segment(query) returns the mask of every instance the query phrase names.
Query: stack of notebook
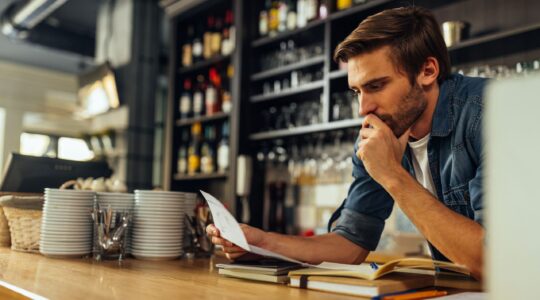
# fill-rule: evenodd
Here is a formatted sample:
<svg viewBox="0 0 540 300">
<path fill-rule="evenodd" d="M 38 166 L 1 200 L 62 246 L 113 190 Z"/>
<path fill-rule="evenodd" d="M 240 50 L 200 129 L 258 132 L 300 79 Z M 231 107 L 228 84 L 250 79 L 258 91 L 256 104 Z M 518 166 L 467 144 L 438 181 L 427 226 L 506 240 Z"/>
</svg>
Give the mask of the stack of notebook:
<svg viewBox="0 0 540 300">
<path fill-rule="evenodd" d="M 295 270 L 301 268 L 299 264 L 273 259 L 271 259 L 257 261 L 238 262 L 223 264 L 216 264 L 219 274 L 231 277 L 260 281 L 279 283 L 289 283 L 288 271 Z"/>
</svg>

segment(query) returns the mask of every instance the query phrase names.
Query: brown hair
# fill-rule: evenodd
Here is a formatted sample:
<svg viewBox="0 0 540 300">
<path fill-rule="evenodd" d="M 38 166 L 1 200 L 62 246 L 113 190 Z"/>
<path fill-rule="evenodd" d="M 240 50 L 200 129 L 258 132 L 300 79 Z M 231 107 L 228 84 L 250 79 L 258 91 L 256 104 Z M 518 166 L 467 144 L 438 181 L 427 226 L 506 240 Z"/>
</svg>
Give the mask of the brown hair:
<svg viewBox="0 0 540 300">
<path fill-rule="evenodd" d="M 440 82 L 450 75 L 450 61 L 447 49 L 438 24 L 433 14 L 428 9 L 417 7 L 402 7 L 383 11 L 367 18 L 336 47 L 334 54 L 334 60 L 347 62 L 350 58 L 363 53 L 371 52 L 384 46 L 391 46 L 391 58 L 395 66 L 406 74 L 412 84 L 429 56 L 435 57 L 439 64 L 439 70 L 438 81 Z"/>
</svg>

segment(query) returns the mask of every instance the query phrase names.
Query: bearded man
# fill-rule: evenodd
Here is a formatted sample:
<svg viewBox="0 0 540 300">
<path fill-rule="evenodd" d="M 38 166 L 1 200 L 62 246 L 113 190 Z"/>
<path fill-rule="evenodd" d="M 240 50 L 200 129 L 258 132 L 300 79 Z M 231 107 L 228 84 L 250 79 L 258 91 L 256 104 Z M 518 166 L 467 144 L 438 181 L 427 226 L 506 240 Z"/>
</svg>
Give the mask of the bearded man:
<svg viewBox="0 0 540 300">
<path fill-rule="evenodd" d="M 365 19 L 335 50 L 334 60 L 347 62 L 349 87 L 358 95 L 359 113 L 364 119 L 354 151 L 353 162 L 353 180 L 347 197 L 331 218 L 327 234 L 311 237 L 290 236 L 266 232 L 246 225 L 242 227 L 249 243 L 303 261 L 316 264 L 325 261 L 348 263 L 361 263 L 377 246 L 385 224 L 395 202 L 429 242 L 433 259 L 448 260 L 468 267 L 474 277 L 482 278 L 484 240 L 482 190 L 482 170 L 484 155 L 482 144 L 482 103 L 485 80 L 450 74 L 449 56 L 437 22 L 428 10 L 416 7 L 389 9 Z M 211 225 L 206 229 L 214 243 L 222 246 L 230 260 L 246 255 L 245 251 L 221 237 L 216 227 Z"/>
</svg>

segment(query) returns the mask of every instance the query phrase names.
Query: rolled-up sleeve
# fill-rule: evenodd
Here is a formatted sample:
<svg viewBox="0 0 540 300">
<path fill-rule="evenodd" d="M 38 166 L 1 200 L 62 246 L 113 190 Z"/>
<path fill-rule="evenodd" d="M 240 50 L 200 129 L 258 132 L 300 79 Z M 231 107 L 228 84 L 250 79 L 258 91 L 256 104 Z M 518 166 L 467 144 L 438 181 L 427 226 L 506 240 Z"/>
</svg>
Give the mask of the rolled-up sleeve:
<svg viewBox="0 0 540 300">
<path fill-rule="evenodd" d="M 329 228 L 332 232 L 335 232 L 367 250 L 373 251 L 377 246 L 384 228 L 385 221 L 389 216 L 393 207 L 393 201 L 389 194 L 375 181 L 371 177 L 365 169 L 361 160 L 357 158 L 355 154 L 357 149 L 358 141 L 356 142 L 353 157 L 353 174 L 354 180 L 349 189 L 347 197 L 342 205 L 336 211 L 330 221 Z M 332 229 L 330 225 L 337 221 Z"/>
</svg>

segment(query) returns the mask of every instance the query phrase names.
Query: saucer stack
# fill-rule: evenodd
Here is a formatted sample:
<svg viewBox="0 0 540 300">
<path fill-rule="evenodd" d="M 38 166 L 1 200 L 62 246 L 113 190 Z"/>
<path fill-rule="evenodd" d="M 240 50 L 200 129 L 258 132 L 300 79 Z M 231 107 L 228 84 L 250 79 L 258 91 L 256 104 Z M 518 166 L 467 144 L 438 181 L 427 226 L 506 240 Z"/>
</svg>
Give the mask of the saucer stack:
<svg viewBox="0 0 540 300">
<path fill-rule="evenodd" d="M 126 193 L 118 193 L 102 192 L 98 192 L 95 196 L 95 200 L 101 209 L 106 209 L 110 206 L 114 213 L 129 211 L 131 213 L 133 213 L 134 201 L 134 194 Z M 125 246 L 126 244 L 126 253 L 130 253 L 131 249 L 131 229 L 132 231 L 131 224 L 128 228 L 128 234 L 126 237 Z M 116 227 L 115 218 L 113 218 L 111 226 Z M 94 238 L 97 238 L 97 235 L 95 234 Z"/>
<path fill-rule="evenodd" d="M 132 247 L 131 254 L 137 258 L 141 259 L 162 260 L 175 259 L 183 254 L 183 241 L 185 225 L 185 212 L 193 207 L 197 194 L 177 192 L 135 190 L 135 196 L 134 217 L 133 222 Z"/>
<path fill-rule="evenodd" d="M 66 190 L 52 189 L 46 188 L 45 192 L 40 239 L 40 252 L 46 256 L 57 257 L 81 257 L 90 254 L 92 249 L 92 231 L 93 225 L 90 213 L 92 209 L 94 201 L 94 191 Z"/>
</svg>

